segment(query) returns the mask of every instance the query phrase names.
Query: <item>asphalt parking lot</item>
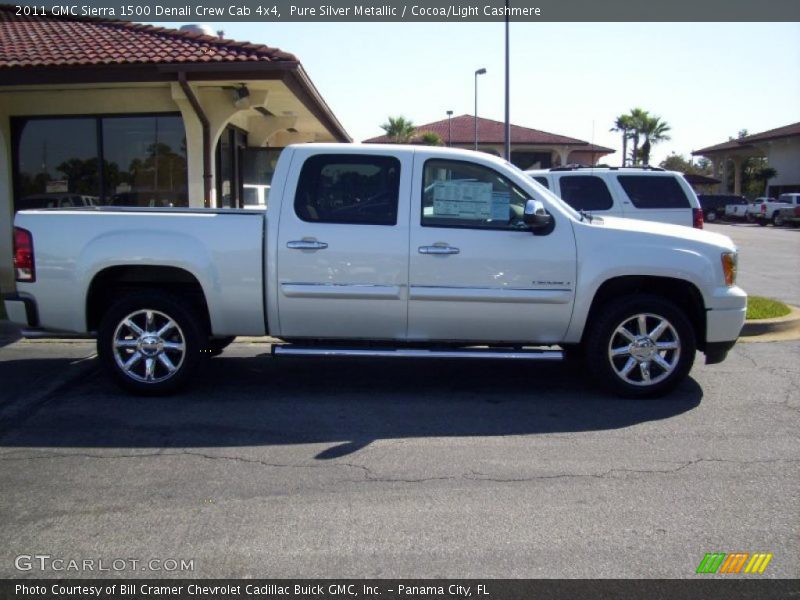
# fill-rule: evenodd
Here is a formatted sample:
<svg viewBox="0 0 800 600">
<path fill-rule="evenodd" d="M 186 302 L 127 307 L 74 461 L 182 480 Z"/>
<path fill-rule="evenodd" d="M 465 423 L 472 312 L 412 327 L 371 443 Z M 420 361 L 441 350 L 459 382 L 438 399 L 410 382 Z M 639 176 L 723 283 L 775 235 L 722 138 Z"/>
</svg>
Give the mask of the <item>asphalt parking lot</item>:
<svg viewBox="0 0 800 600">
<path fill-rule="evenodd" d="M 6 337 L 0 350 L 0 538 L 0 577 L 60 577 L 61 572 L 18 571 L 13 564 L 18 555 L 41 553 L 63 558 L 193 559 L 192 572 L 122 571 L 126 576 L 269 577 L 691 577 L 706 552 L 769 552 L 775 555 L 763 577 L 800 577 L 799 513 L 800 342 L 740 343 L 722 365 L 704 366 L 699 355 L 689 380 L 667 399 L 646 402 L 614 399 L 599 393 L 568 364 L 521 365 L 517 363 L 270 359 L 265 344 L 238 343 L 210 362 L 192 392 L 165 399 L 142 399 L 123 395 L 97 371 L 89 343 L 18 342 Z M 765 250 L 788 257 L 799 248 L 798 232 L 715 224 L 707 228 L 732 235 L 742 251 L 741 281 L 748 291 L 794 302 L 800 282 Z"/>
<path fill-rule="evenodd" d="M 705 228 L 710 231 L 724 234 L 732 238 L 739 248 L 739 284 L 750 294 L 771 297 L 796 306 L 800 306 L 800 228 L 762 226 L 746 223 L 721 223 L 719 224 L 706 224 Z"/>
</svg>

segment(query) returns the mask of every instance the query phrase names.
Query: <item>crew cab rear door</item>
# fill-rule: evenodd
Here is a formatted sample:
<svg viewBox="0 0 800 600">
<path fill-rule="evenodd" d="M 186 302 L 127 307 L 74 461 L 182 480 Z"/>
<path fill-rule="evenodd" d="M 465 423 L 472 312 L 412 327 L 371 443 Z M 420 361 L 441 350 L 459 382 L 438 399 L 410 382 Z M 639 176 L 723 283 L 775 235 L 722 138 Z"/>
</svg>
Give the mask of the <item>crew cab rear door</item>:
<svg viewBox="0 0 800 600">
<path fill-rule="evenodd" d="M 408 219 L 412 156 L 408 151 L 366 152 L 359 148 L 333 150 L 309 146 L 296 148 L 281 204 L 277 252 L 279 334 L 285 338 L 355 338 L 397 340 L 405 338 L 407 322 L 408 246 Z"/>
</svg>

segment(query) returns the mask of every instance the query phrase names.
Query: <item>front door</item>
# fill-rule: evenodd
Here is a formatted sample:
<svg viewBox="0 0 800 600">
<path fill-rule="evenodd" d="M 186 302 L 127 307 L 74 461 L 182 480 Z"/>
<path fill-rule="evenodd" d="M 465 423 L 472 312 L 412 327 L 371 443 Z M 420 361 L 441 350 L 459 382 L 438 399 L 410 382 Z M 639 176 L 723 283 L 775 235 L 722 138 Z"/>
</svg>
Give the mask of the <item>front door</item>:
<svg viewBox="0 0 800 600">
<path fill-rule="evenodd" d="M 491 166 L 430 157 L 420 152 L 416 153 L 411 209 L 411 229 L 409 286 L 409 339 L 490 342 L 506 341 L 547 343 L 561 340 L 569 324 L 574 296 L 576 273 L 576 253 L 572 227 L 565 217 L 556 215 L 555 229 L 545 235 L 533 235 L 522 220 L 525 203 L 530 196 Z"/>
<path fill-rule="evenodd" d="M 335 154 L 318 154 L 311 147 L 296 149 L 292 162 L 303 165 L 287 183 L 286 190 L 296 190 L 294 197 L 283 197 L 278 240 L 278 302 L 280 336 L 287 338 L 307 337 L 320 338 L 353 338 L 399 340 L 405 338 L 407 323 L 408 244 L 408 216 L 412 160 L 408 154 L 362 154 L 340 151 Z"/>
</svg>

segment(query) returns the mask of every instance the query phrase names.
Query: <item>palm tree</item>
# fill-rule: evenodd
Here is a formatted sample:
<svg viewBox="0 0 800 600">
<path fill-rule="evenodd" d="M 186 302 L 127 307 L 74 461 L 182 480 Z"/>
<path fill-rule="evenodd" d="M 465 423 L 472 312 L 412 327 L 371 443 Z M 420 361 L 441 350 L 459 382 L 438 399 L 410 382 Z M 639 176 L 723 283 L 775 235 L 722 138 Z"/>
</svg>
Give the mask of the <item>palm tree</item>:
<svg viewBox="0 0 800 600">
<path fill-rule="evenodd" d="M 639 107 L 631 109 L 629 116 L 631 125 L 631 132 L 630 136 L 633 141 L 633 149 L 632 153 L 633 165 L 638 164 L 640 158 L 639 151 L 639 146 L 640 136 L 647 120 L 649 117 L 649 113 Z"/>
<path fill-rule="evenodd" d="M 754 178 L 758 181 L 763 183 L 763 194 L 766 195 L 768 183 L 769 180 L 777 176 L 777 170 L 771 167 L 764 166 L 755 173 Z"/>
<path fill-rule="evenodd" d="M 626 115 L 624 114 L 617 117 L 614 123 L 614 127 L 609 130 L 615 132 L 622 132 L 622 167 L 626 166 L 627 158 L 627 143 L 631 136 L 631 130 L 633 129 L 634 123 L 631 115 Z"/>
<path fill-rule="evenodd" d="M 648 115 L 640 125 L 639 132 L 644 138 L 644 142 L 641 149 L 641 155 L 642 161 L 645 166 L 649 165 L 650 154 L 652 145 L 670 139 L 670 136 L 666 133 L 672 129 L 667 123 L 657 116 L 650 116 Z"/>
<path fill-rule="evenodd" d="M 415 141 L 421 145 L 436 146 L 442 146 L 443 142 L 440 136 L 435 132 L 429 131 L 425 131 L 418 136 Z"/>
<path fill-rule="evenodd" d="M 412 121 L 402 116 L 394 117 L 389 116 L 387 122 L 380 126 L 394 143 L 408 143 L 413 137 L 415 133 L 415 127 Z"/>
</svg>

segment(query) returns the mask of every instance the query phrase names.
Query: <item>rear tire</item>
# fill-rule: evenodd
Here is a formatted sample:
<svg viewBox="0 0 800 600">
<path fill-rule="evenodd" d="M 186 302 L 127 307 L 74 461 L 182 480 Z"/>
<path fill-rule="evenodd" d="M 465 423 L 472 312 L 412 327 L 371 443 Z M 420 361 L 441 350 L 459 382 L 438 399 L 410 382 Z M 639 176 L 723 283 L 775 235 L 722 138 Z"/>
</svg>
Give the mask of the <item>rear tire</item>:
<svg viewBox="0 0 800 600">
<path fill-rule="evenodd" d="M 127 391 L 142 395 L 154 396 L 172 393 L 189 383 L 203 357 L 201 351 L 207 346 L 208 334 L 203 325 L 203 319 L 183 298 L 160 291 L 142 291 L 129 294 L 111 306 L 104 316 L 98 330 L 97 347 L 100 360 L 118 384 Z"/>
<path fill-rule="evenodd" d="M 717 212 L 712 210 L 711 212 L 710 210 L 706 216 L 705 220 L 710 223 L 716 222 L 718 218 Z"/>
<path fill-rule="evenodd" d="M 603 387 L 620 396 L 636 398 L 657 397 L 668 393 L 688 375 L 695 357 L 696 343 L 693 327 L 683 312 L 674 303 L 657 296 L 641 294 L 627 297 L 601 307 L 596 313 L 595 321 L 589 325 L 586 348 L 587 366 L 594 377 Z"/>
</svg>

